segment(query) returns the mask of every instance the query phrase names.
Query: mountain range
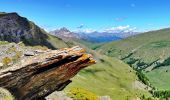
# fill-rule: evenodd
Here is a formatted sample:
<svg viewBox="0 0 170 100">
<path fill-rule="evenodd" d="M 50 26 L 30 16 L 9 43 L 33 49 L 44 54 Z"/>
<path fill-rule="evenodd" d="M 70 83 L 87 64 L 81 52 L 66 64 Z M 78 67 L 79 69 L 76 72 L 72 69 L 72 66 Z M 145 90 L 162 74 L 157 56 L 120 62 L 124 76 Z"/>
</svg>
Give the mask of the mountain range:
<svg viewBox="0 0 170 100">
<path fill-rule="evenodd" d="M 128 31 L 119 31 L 121 30 L 117 31 L 119 30 L 113 32 L 109 31 L 97 32 L 99 31 L 87 32 L 89 33 L 80 31 L 74 32 L 72 32 L 67 29 L 68 28 L 62 27 L 64 28 L 53 30 L 55 31 L 50 31 L 51 34 L 61 38 L 65 40 L 69 40 L 67 39 L 74 40 L 82 40 L 95 43 L 104 43 L 113 41 L 120 40 L 127 37 L 134 35 L 139 34 L 138 32 Z"/>
</svg>

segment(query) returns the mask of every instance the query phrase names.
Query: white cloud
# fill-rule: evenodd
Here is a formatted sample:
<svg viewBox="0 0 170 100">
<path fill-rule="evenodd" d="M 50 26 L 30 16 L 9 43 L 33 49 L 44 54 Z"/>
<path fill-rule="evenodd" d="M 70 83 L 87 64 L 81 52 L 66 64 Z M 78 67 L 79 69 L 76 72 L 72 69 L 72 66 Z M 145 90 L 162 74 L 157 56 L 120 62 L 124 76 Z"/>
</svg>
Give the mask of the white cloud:
<svg viewBox="0 0 170 100">
<path fill-rule="evenodd" d="M 130 27 L 130 25 L 125 25 L 127 26 L 121 26 L 109 28 L 104 30 L 104 32 L 112 33 L 125 32 L 132 32 L 136 30 L 138 28 L 134 27 Z"/>
<path fill-rule="evenodd" d="M 125 25 L 127 26 L 120 26 L 109 28 L 105 30 L 104 31 L 104 32 L 116 35 L 119 37 L 122 37 L 123 38 L 137 34 L 139 34 L 139 32 L 137 32 L 137 28 L 136 27 L 132 27 L 129 25 Z"/>
<path fill-rule="evenodd" d="M 81 28 L 74 30 L 73 31 L 73 32 L 80 33 L 90 33 L 97 32 L 102 33 L 100 32 L 114 33 L 122 33 L 120 32 L 126 33 L 130 32 L 134 32 L 138 29 L 136 27 L 132 27 L 129 25 L 124 25 L 126 26 L 121 26 L 113 27 L 102 30 L 96 30 L 88 28 L 89 29 L 79 29 Z"/>
<path fill-rule="evenodd" d="M 80 33 L 92 33 L 96 31 L 97 30 L 91 29 L 81 29 L 77 30 L 73 30 L 73 32 Z"/>
</svg>

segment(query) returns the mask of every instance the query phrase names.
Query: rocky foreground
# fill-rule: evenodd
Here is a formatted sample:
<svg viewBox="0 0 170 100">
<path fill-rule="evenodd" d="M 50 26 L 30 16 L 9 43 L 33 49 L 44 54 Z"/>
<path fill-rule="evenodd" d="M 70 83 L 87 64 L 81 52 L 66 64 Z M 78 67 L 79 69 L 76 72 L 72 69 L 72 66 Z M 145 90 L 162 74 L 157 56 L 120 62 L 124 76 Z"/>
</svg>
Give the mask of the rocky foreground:
<svg viewBox="0 0 170 100">
<path fill-rule="evenodd" d="M 24 55 L 29 57 L 25 57 L 21 60 L 15 64 L 9 67 L 2 70 L 0 70 L 0 87 L 4 88 L 10 91 L 11 94 L 18 100 L 24 100 L 43 99 L 48 95 L 55 91 L 60 91 L 71 82 L 71 78 L 75 76 L 80 70 L 92 64 L 95 64 L 95 61 L 90 54 L 86 54 L 84 49 L 81 48 L 77 46 L 76 46 L 72 48 L 66 48 L 58 50 L 52 50 L 38 51 L 34 52 L 34 56 L 30 53 L 28 53 Z"/>
</svg>

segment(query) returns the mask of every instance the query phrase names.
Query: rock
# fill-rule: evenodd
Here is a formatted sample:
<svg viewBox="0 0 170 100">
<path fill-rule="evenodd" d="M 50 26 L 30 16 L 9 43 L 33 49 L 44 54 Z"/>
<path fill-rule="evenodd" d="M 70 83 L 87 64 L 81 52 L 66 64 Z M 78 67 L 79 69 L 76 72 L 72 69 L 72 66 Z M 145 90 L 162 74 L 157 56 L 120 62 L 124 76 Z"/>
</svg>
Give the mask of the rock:
<svg viewBox="0 0 170 100">
<path fill-rule="evenodd" d="M 34 56 L 36 54 L 33 52 L 28 51 L 24 53 L 24 56 Z"/>
<path fill-rule="evenodd" d="M 55 91 L 57 92 L 54 92 L 48 96 L 47 95 L 46 100 L 74 100 L 71 98 L 67 97 L 65 93 L 61 91 L 59 92 Z"/>
<path fill-rule="evenodd" d="M 0 88 L 0 100 L 13 100 L 13 97 L 9 91 L 3 88 Z"/>
<path fill-rule="evenodd" d="M 3 67 L 3 63 L 0 63 L 0 67 Z"/>
<path fill-rule="evenodd" d="M 101 96 L 100 95 L 99 100 L 111 100 L 110 96 Z"/>
<path fill-rule="evenodd" d="M 3 70 L 0 70 L 0 87 L 2 87 L 10 91 L 13 96 L 18 100 L 29 100 L 40 99 L 44 99 L 44 97 L 50 94 L 55 91 L 60 91 L 66 87 L 71 81 L 69 80 L 73 77 L 82 69 L 90 65 L 95 64 L 95 61 L 90 54 L 86 54 L 84 49 L 81 48 L 77 46 L 76 47 L 70 48 L 66 48 L 58 50 L 52 50 L 33 56 L 28 57 L 23 59 L 19 62 L 10 67 L 7 68 Z"/>
<path fill-rule="evenodd" d="M 36 54 L 45 53 L 47 50 L 46 51 L 40 50 L 34 50 L 35 55 Z"/>
</svg>

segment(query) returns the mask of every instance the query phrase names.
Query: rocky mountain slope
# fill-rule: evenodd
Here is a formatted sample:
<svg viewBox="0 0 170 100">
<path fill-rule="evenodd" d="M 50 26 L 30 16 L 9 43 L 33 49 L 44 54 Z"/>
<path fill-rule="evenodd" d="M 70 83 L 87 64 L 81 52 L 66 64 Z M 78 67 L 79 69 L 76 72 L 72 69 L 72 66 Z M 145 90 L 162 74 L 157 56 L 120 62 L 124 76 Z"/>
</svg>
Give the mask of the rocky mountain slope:
<svg viewBox="0 0 170 100">
<path fill-rule="evenodd" d="M 142 70 L 143 72 L 147 77 L 152 85 L 159 90 L 170 90 L 169 84 L 170 82 L 168 78 L 168 77 L 170 77 L 169 69 L 170 71 L 169 65 L 170 67 L 170 59 L 169 61 L 170 53 L 170 30 L 168 27 L 167 29 L 163 29 L 155 31 L 153 31 L 138 35 L 130 37 L 126 39 L 120 41 L 114 42 L 109 43 L 102 46 L 103 47 L 98 48 L 98 52 L 99 52 L 112 57 L 116 57 L 124 61 L 134 68 L 138 70 Z"/>
<path fill-rule="evenodd" d="M 50 48 L 54 48 L 67 47 L 67 44 L 60 39 L 50 35 L 42 29 L 36 25 L 32 22 L 25 18 L 20 16 L 16 13 L 0 13 L 0 40 L 3 41 L 14 42 L 18 43 L 18 42 L 22 41 L 27 45 L 42 45 L 46 46 Z M 54 41 L 55 39 L 55 43 Z"/>
</svg>

